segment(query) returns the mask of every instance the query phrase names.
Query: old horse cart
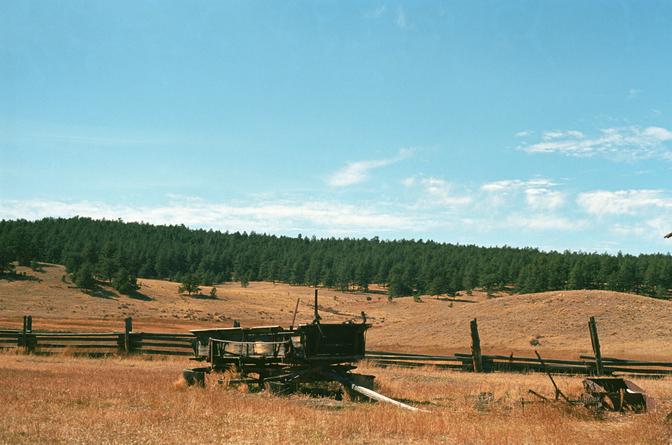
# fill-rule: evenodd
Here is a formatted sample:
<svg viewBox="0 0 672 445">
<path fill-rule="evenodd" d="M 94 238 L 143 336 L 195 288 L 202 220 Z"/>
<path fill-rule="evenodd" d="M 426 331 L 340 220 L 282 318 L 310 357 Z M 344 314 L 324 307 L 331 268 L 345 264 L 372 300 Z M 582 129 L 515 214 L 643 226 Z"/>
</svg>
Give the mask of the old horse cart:
<svg viewBox="0 0 672 445">
<path fill-rule="evenodd" d="M 308 392 L 339 397 L 344 393 L 354 400 L 363 396 L 410 409 L 414 408 L 383 396 L 373 391 L 374 376 L 353 373 L 357 362 L 365 357 L 365 334 L 371 324 L 350 322 L 344 323 L 321 323 L 317 308 L 317 290 L 315 296 L 315 316 L 312 323 L 284 328 L 280 326 L 238 327 L 191 330 L 196 338 L 194 359 L 206 362 L 208 366 L 185 369 L 183 375 L 188 384 L 204 386 L 207 374 L 218 375 L 218 382 L 230 385 L 247 385 L 250 390 L 263 390 L 276 394 L 290 394 L 296 392 Z"/>
</svg>

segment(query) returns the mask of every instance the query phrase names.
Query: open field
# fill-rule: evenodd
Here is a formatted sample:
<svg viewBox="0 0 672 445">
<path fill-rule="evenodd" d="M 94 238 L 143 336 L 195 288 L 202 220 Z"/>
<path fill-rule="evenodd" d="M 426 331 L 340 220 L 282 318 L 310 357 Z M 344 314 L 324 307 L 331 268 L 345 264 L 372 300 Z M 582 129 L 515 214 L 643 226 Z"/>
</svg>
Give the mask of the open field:
<svg viewBox="0 0 672 445">
<path fill-rule="evenodd" d="M 473 296 L 461 295 L 454 301 L 425 296 L 420 304 L 409 298 L 396 299 L 390 304 L 383 293 L 345 293 L 330 289 L 320 289 L 320 311 L 325 320 L 336 322 L 357 319 L 364 310 L 374 327 L 366 334 L 369 349 L 439 353 L 468 352 L 470 343 L 468 328 L 470 319 L 478 318 L 484 352 L 533 356 L 534 348 L 547 356 L 575 358 L 581 353 L 591 353 L 587 325 L 588 316 L 597 317 L 603 355 L 645 359 L 668 360 L 672 353 L 669 328 L 672 324 L 672 302 L 607 291 L 561 291 L 538 294 L 504 296 L 488 299 L 483 293 L 475 292 Z M 108 288 L 98 294 L 85 294 L 60 278 L 66 273 L 61 266 L 46 266 L 44 273 L 21 268 L 31 279 L 14 281 L 0 280 L 0 327 L 20 327 L 23 314 L 33 314 L 35 329 L 103 331 L 120 330 L 124 316 L 134 316 L 136 330 L 182 332 L 194 328 L 230 325 L 235 318 L 245 325 L 289 325 L 297 298 L 301 298 L 297 320 L 305 323 L 312 319 L 312 288 L 254 281 L 246 289 L 235 283 L 217 285 L 217 299 L 190 297 L 177 294 L 178 283 L 156 280 L 141 279 L 141 296 L 134 298 L 118 294 Z M 540 344 L 534 347 L 529 343 L 534 337 Z"/>
<path fill-rule="evenodd" d="M 76 358 L 65 354 L 48 357 L 3 353 L 0 358 L 0 443 L 321 443 L 545 443 L 624 443 L 668 444 L 672 438 L 672 428 L 664 418 L 672 408 L 672 379 L 634 380 L 661 403 L 657 412 L 638 415 L 610 415 L 600 419 L 582 409 L 568 409 L 537 405 L 520 406 L 529 388 L 551 397 L 552 388 L 546 376 L 537 374 L 472 374 L 433 369 L 372 368 L 365 364 L 359 370 L 377 376 L 377 389 L 384 394 L 431 411 L 427 413 L 410 413 L 388 405 L 360 404 L 299 396 L 282 398 L 222 388 L 211 381 L 207 389 L 187 388 L 177 380 L 182 369 L 192 364 L 187 359 L 153 360 L 140 357 L 95 359 Z M 670 302 L 625 294 L 594 291 L 557 292 L 489 298 L 478 292 L 452 300 L 424 297 L 421 304 L 408 297 L 389 303 L 384 293 L 349 293 L 320 289 L 320 312 L 329 322 L 356 319 L 363 310 L 374 325 L 367 335 L 368 349 L 448 353 L 469 350 L 469 319 L 478 318 L 484 352 L 534 355 L 529 340 L 536 337 L 541 344 L 535 347 L 548 357 L 574 356 L 591 352 L 586 320 L 593 314 L 598 320 L 604 355 L 668 359 L 672 353 L 669 329 L 672 322 Z M 87 295 L 62 279 L 64 268 L 54 265 L 39 273 L 25 269 L 27 279 L 0 282 L 0 327 L 20 327 L 22 314 L 33 314 L 35 329 L 101 331 L 120 330 L 124 316 L 134 316 L 136 330 L 182 332 L 192 328 L 228 325 L 237 318 L 245 325 L 289 324 L 296 299 L 301 298 L 298 321 L 309 322 L 312 316 L 312 288 L 255 282 L 243 289 L 237 282 L 217 286 L 217 299 L 178 295 L 176 283 L 157 280 L 142 280 L 141 296 L 127 297 L 106 288 Z M 570 397 L 581 393 L 581 377 L 557 377 L 561 387 Z M 480 393 L 493 393 L 493 402 L 478 401 Z"/>
<path fill-rule="evenodd" d="M 672 379 L 635 381 L 660 401 L 660 409 L 653 413 L 634 415 L 610 414 L 598 420 L 582 408 L 570 410 L 538 405 L 521 407 L 520 401 L 530 388 L 548 396 L 552 396 L 552 387 L 544 375 L 472 374 L 443 371 L 364 368 L 365 372 L 376 374 L 380 391 L 426 409 L 430 413 L 412 413 L 388 405 L 344 402 L 300 396 L 286 398 L 246 393 L 212 384 L 205 389 L 187 388 L 175 382 L 186 361 L 131 358 L 88 359 L 63 356 L 42 357 L 4 354 L 0 359 L 0 443 L 12 444 L 31 443 L 98 443 L 102 444 L 203 443 L 292 443 L 296 444 L 335 443 L 372 444 L 423 443 L 498 444 L 502 443 L 587 444 L 601 443 L 620 444 L 668 444 L 672 436 L 672 429 L 663 419 L 672 406 Z M 580 377 L 557 377 L 559 384 L 566 393 L 576 396 L 580 391 Z M 478 402 L 481 392 L 493 392 L 493 402 Z"/>
</svg>

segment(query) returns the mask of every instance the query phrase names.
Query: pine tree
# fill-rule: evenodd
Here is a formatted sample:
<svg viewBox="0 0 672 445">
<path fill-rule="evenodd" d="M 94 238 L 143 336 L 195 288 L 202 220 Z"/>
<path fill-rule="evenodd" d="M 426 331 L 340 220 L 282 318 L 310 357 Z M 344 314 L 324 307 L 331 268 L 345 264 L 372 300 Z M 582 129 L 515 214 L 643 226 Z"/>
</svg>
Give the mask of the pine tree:
<svg viewBox="0 0 672 445">
<path fill-rule="evenodd" d="M 74 282 L 79 288 L 90 289 L 94 288 L 96 283 L 93 274 L 94 269 L 90 262 L 84 262 L 74 274 L 73 278 Z"/>
<path fill-rule="evenodd" d="M 241 287 L 246 288 L 248 287 L 250 279 L 250 277 L 249 273 L 244 273 L 240 278 L 240 283 Z"/>
<path fill-rule="evenodd" d="M 112 281 L 113 276 L 120 265 L 116 250 L 111 242 L 107 241 L 98 257 L 98 262 L 96 268 L 97 273 L 100 278 L 107 281 Z"/>
<path fill-rule="evenodd" d="M 388 294 L 390 297 L 407 296 L 413 292 L 403 279 L 404 272 L 402 268 L 399 264 L 395 264 L 392 268 L 390 272 L 390 282 L 388 288 Z"/>
<path fill-rule="evenodd" d="M 12 273 L 14 270 L 14 266 L 12 263 L 12 257 L 7 248 L 0 241 L 0 275 L 7 273 Z"/>
<path fill-rule="evenodd" d="M 186 293 L 191 296 L 200 292 L 201 290 L 197 276 L 193 274 L 187 274 L 182 278 L 180 287 L 179 285 L 178 292 L 181 293 Z"/>
<path fill-rule="evenodd" d="M 112 286 L 118 291 L 123 294 L 131 294 L 135 292 L 140 289 L 140 287 L 137 282 L 137 278 L 130 274 L 128 270 L 124 268 L 120 268 L 114 275 L 112 279 Z"/>
</svg>

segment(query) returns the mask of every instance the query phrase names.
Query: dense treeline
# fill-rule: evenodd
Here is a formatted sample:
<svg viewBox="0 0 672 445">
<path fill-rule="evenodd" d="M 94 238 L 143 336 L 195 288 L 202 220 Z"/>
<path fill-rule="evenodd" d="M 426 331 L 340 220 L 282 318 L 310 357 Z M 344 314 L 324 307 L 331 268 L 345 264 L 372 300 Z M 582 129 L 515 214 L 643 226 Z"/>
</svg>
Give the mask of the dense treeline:
<svg viewBox="0 0 672 445">
<path fill-rule="evenodd" d="M 391 296 L 419 294 L 448 294 L 477 287 L 493 291 L 506 288 L 518 292 L 534 292 L 563 289 L 606 289 L 666 297 L 672 285 L 672 256 L 660 254 L 634 256 L 568 252 L 541 252 L 537 249 L 504 247 L 494 248 L 446 244 L 419 240 L 382 241 L 378 239 L 322 239 L 265 235 L 250 233 L 225 233 L 209 230 L 192 230 L 182 226 L 159 226 L 75 217 L 68 219 L 47 218 L 34 222 L 18 220 L 0 222 L 0 273 L 9 270 L 14 260 L 23 265 L 39 261 L 65 264 L 68 271 L 75 278 L 124 283 L 132 287 L 136 276 L 180 281 L 196 280 L 204 286 L 234 280 L 245 285 L 248 281 L 264 280 L 352 289 L 367 289 L 371 283 L 386 284 Z"/>
</svg>

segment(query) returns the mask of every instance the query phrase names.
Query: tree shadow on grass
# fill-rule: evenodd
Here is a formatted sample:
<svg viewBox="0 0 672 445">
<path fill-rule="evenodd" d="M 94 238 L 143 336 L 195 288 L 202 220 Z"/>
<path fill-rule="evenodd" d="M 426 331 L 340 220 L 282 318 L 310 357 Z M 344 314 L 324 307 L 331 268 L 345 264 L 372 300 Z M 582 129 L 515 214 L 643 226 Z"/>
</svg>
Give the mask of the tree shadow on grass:
<svg viewBox="0 0 672 445">
<path fill-rule="evenodd" d="M 215 295 L 216 296 L 212 296 L 208 294 L 203 294 L 200 293 L 196 294 L 192 294 L 191 297 L 196 299 L 211 300 L 216 300 L 219 298 Z"/>
<path fill-rule="evenodd" d="M 368 289 L 367 291 L 364 291 L 364 293 L 380 295 L 387 295 L 388 292 L 385 290 Z"/>
<path fill-rule="evenodd" d="M 110 299 L 115 299 L 116 295 L 112 292 L 100 286 L 96 286 L 89 289 L 81 289 L 84 293 L 90 296 L 99 298 Z"/>
<path fill-rule="evenodd" d="M 438 297 L 435 299 L 439 301 L 454 302 L 471 303 L 475 303 L 475 301 L 462 299 L 449 297 Z"/>
<path fill-rule="evenodd" d="M 145 301 L 151 301 L 155 300 L 153 298 L 138 291 L 134 291 L 127 294 L 125 295 L 131 298 L 136 300 Z"/>
<path fill-rule="evenodd" d="M 13 272 L 9 273 L 4 273 L 0 274 L 0 279 L 10 281 L 8 282 L 17 281 L 33 281 L 39 282 L 43 281 L 38 277 L 32 276 L 33 275 L 28 275 L 24 272 L 20 273 Z"/>
</svg>

